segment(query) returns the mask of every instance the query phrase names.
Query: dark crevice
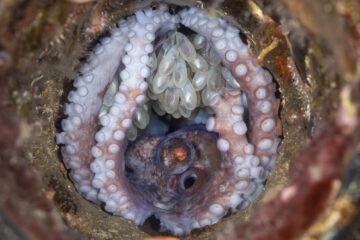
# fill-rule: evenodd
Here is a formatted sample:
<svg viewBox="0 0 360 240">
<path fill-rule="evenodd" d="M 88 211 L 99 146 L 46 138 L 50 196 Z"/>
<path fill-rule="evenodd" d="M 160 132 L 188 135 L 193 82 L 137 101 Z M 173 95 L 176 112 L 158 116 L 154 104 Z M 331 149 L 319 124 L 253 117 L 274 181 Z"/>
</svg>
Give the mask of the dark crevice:
<svg viewBox="0 0 360 240">
<path fill-rule="evenodd" d="M 239 31 L 239 36 L 243 43 L 247 45 L 247 37 L 244 33 L 240 32 Z"/>
</svg>

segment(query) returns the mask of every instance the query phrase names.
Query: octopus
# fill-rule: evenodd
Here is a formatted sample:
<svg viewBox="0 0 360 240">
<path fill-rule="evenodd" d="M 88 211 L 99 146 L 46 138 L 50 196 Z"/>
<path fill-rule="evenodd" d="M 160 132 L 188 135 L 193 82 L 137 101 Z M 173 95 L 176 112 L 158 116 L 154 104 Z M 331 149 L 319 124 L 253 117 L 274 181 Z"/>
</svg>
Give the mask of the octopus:
<svg viewBox="0 0 360 240">
<path fill-rule="evenodd" d="M 226 214 L 244 209 L 262 192 L 266 178 L 277 157 L 277 147 L 280 141 L 281 125 L 278 117 L 279 99 L 275 97 L 276 86 L 270 73 L 261 67 L 250 53 L 248 46 L 241 40 L 238 29 L 220 17 L 208 15 L 203 9 L 192 7 L 171 12 L 167 5 L 160 4 L 155 8 L 140 10 L 120 21 L 105 37 L 101 38 L 86 62 L 79 70 L 79 76 L 73 83 L 75 89 L 68 94 L 65 110 L 67 118 L 62 120 L 62 132 L 57 134 L 57 143 L 62 145 L 61 152 L 65 166 L 69 169 L 69 175 L 77 191 L 86 199 L 103 206 L 106 212 L 131 220 L 139 226 L 152 215 L 160 221 L 160 231 L 169 231 L 176 236 L 188 234 L 194 229 L 217 223 Z M 187 126 L 178 123 L 182 118 Z"/>
</svg>

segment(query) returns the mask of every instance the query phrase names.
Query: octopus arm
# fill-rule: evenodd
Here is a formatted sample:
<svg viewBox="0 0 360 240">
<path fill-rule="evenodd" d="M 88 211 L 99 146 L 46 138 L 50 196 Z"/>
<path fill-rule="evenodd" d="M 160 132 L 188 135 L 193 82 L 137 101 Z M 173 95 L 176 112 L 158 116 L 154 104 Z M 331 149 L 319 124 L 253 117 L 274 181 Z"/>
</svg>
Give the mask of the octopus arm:
<svg viewBox="0 0 360 240">
<path fill-rule="evenodd" d="M 62 121 L 62 126 L 63 132 L 56 135 L 58 144 L 65 144 L 61 149 L 64 162 L 67 168 L 71 169 L 70 176 L 77 190 L 87 199 L 97 203 L 97 191 L 92 185 L 93 174 L 90 170 L 90 165 L 93 160 L 90 149 L 95 143 L 95 137 L 97 121 L 97 115 L 101 106 L 102 97 L 107 86 L 113 78 L 119 66 L 119 62 L 117 59 L 121 58 L 124 54 L 124 49 L 128 39 L 127 35 L 129 31 L 128 22 L 119 22 L 120 27 L 112 30 L 110 36 L 102 40 L 95 49 L 87 64 L 80 69 L 81 76 L 74 81 L 74 86 L 76 90 L 70 92 L 68 96 L 68 102 L 65 113 L 69 116 Z"/>
<path fill-rule="evenodd" d="M 273 165 L 276 158 L 276 152 L 279 141 L 280 130 L 280 121 L 277 116 L 279 104 L 279 100 L 275 98 L 274 87 L 275 87 L 270 74 L 256 63 L 256 59 L 251 56 L 248 48 L 241 40 L 239 36 L 239 30 L 229 25 L 219 18 L 210 16 L 204 12 L 196 8 L 191 8 L 188 10 L 184 10 L 180 13 L 181 19 L 181 23 L 207 38 L 221 58 L 224 65 L 230 69 L 233 75 L 240 84 L 245 93 L 249 109 L 250 115 L 249 137 L 255 146 L 255 152 L 261 159 L 263 166 L 269 169 Z"/>
<path fill-rule="evenodd" d="M 151 209 L 142 204 L 134 195 L 133 191 L 129 188 L 125 175 L 125 163 L 124 159 L 125 141 L 125 132 L 132 126 L 132 117 L 138 104 L 142 104 L 145 99 L 145 92 L 148 86 L 144 79 L 149 76 L 150 70 L 146 65 L 149 60 L 149 54 L 154 51 L 152 43 L 158 30 L 167 26 L 174 27 L 178 20 L 175 16 L 171 16 L 168 12 L 161 8 L 156 10 L 151 10 L 139 11 L 135 13 L 136 20 L 129 26 L 130 30 L 128 36 L 130 40 L 125 47 L 126 55 L 121 59 L 126 68 L 120 73 L 121 83 L 119 87 L 119 91 L 115 96 L 115 102 L 108 114 L 104 115 L 101 123 L 104 127 L 97 133 L 105 137 L 98 138 L 96 146 L 92 148 L 92 152 L 95 159 L 91 166 L 92 171 L 95 175 L 92 185 L 99 190 L 98 198 L 105 203 L 105 210 L 114 214 L 122 216 L 133 221 L 137 224 L 142 224 L 152 213 Z"/>
</svg>

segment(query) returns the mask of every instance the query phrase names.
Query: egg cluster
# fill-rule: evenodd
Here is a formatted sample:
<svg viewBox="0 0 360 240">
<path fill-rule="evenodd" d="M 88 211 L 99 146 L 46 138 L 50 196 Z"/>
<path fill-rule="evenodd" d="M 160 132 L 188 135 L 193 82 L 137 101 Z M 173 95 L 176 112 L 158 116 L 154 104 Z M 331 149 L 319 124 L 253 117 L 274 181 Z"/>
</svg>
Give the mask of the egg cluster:
<svg viewBox="0 0 360 240">
<path fill-rule="evenodd" d="M 224 87 L 236 89 L 241 89 L 239 84 L 228 69 L 222 65 L 220 57 L 218 55 L 210 45 L 206 38 L 198 34 L 191 35 L 189 38 L 179 31 L 171 31 L 159 39 L 158 38 L 156 50 L 151 54 L 147 65 L 151 71 L 151 75 L 145 79 L 149 87 L 147 91 L 147 96 L 144 104 L 137 106 L 133 119 L 133 124 L 126 134 L 127 138 L 132 141 L 136 139 L 137 135 L 137 129 L 142 129 L 146 128 L 150 120 L 151 108 L 157 115 L 161 116 L 168 114 L 177 119 L 181 117 L 189 119 L 194 119 L 197 115 L 200 108 L 211 114 L 215 112 L 209 107 L 212 99 L 217 96 L 221 96 Z M 110 85 L 104 97 L 102 110 L 100 112 L 100 117 L 108 111 L 114 100 L 114 95 L 120 84 L 118 73 Z"/>
</svg>

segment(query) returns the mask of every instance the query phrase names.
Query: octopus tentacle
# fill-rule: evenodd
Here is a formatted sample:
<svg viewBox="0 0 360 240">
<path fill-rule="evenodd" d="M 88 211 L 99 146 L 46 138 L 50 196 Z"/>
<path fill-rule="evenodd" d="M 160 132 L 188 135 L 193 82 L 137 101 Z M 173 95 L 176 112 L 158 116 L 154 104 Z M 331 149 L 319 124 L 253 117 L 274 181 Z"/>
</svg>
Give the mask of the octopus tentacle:
<svg viewBox="0 0 360 240">
<path fill-rule="evenodd" d="M 155 39 L 155 35 L 158 30 L 162 28 L 173 28 L 177 22 L 177 18 L 164 11 L 167 8 L 163 9 L 139 11 L 135 13 L 136 20 L 128 34 L 130 42 L 125 47 L 126 55 L 121 59 L 126 68 L 120 73 L 121 81 L 119 91 L 115 96 L 115 102 L 108 113 L 101 118 L 101 123 L 103 127 L 96 135 L 97 145 L 91 149 L 95 161 L 91 165 L 91 170 L 96 174 L 91 185 L 100 190 L 98 198 L 105 203 L 105 210 L 116 215 L 120 215 L 134 221 L 138 224 L 142 224 L 151 213 L 148 208 L 137 199 L 127 184 L 125 176 L 125 171 L 124 152 L 125 148 L 124 139 L 126 130 L 130 128 L 132 123 L 132 117 L 135 111 L 136 106 L 143 103 L 145 99 L 145 92 L 147 88 L 147 83 L 143 80 L 150 75 L 150 70 L 146 65 L 149 59 L 148 55 L 153 51 L 152 41 Z"/>
<path fill-rule="evenodd" d="M 237 195 L 242 195 L 242 204 L 241 208 L 245 208 L 260 194 L 263 187 L 263 181 L 266 176 L 266 172 L 263 166 L 261 166 L 259 157 L 254 155 L 254 146 L 248 142 L 246 135 L 247 131 L 247 127 L 243 118 L 244 108 L 243 98 L 240 91 L 235 90 L 225 89 L 222 96 L 213 100 L 212 105 L 216 113 L 216 118 L 209 118 L 206 126 L 208 131 L 215 131 L 219 133 L 221 137 L 217 142 L 218 149 L 223 152 L 230 152 L 233 163 L 233 175 L 234 183 L 230 188 L 233 193 L 232 200 Z M 231 207 L 234 211 L 240 202 L 228 200 L 224 200 L 221 202 L 229 203 L 223 207 Z"/>
<path fill-rule="evenodd" d="M 229 25 L 221 19 L 207 15 L 202 11 L 196 8 L 191 8 L 188 10 L 184 10 L 180 13 L 181 19 L 181 23 L 207 38 L 221 58 L 224 65 L 231 71 L 233 75 L 240 84 L 246 95 L 250 114 L 249 138 L 255 146 L 255 153 L 260 156 L 264 167 L 270 168 L 276 158 L 276 150 L 279 142 L 280 128 L 280 122 L 277 116 L 279 100 L 275 98 L 274 91 L 275 87 L 270 74 L 259 66 L 256 61 L 250 54 L 248 47 L 242 42 L 239 36 L 239 30 Z"/>
<path fill-rule="evenodd" d="M 76 90 L 69 93 L 68 98 L 70 103 L 66 104 L 65 114 L 69 116 L 62 121 L 62 128 L 64 132 L 57 134 L 57 143 L 66 145 L 61 148 L 63 160 L 67 168 L 71 169 L 70 176 L 77 190 L 87 199 L 91 201 L 97 202 L 97 191 L 91 184 L 93 174 L 90 170 L 90 165 L 93 160 L 90 151 L 95 142 L 94 136 L 96 132 L 97 122 L 97 116 L 101 106 L 102 96 L 107 86 L 114 76 L 120 64 L 118 60 L 124 55 L 126 42 L 128 41 L 127 33 L 129 32 L 128 22 L 121 21 L 118 28 L 112 29 L 109 37 L 104 38 L 94 51 L 94 55 L 90 57 L 89 62 L 80 69 L 81 76 L 76 79 L 73 84 Z"/>
</svg>

